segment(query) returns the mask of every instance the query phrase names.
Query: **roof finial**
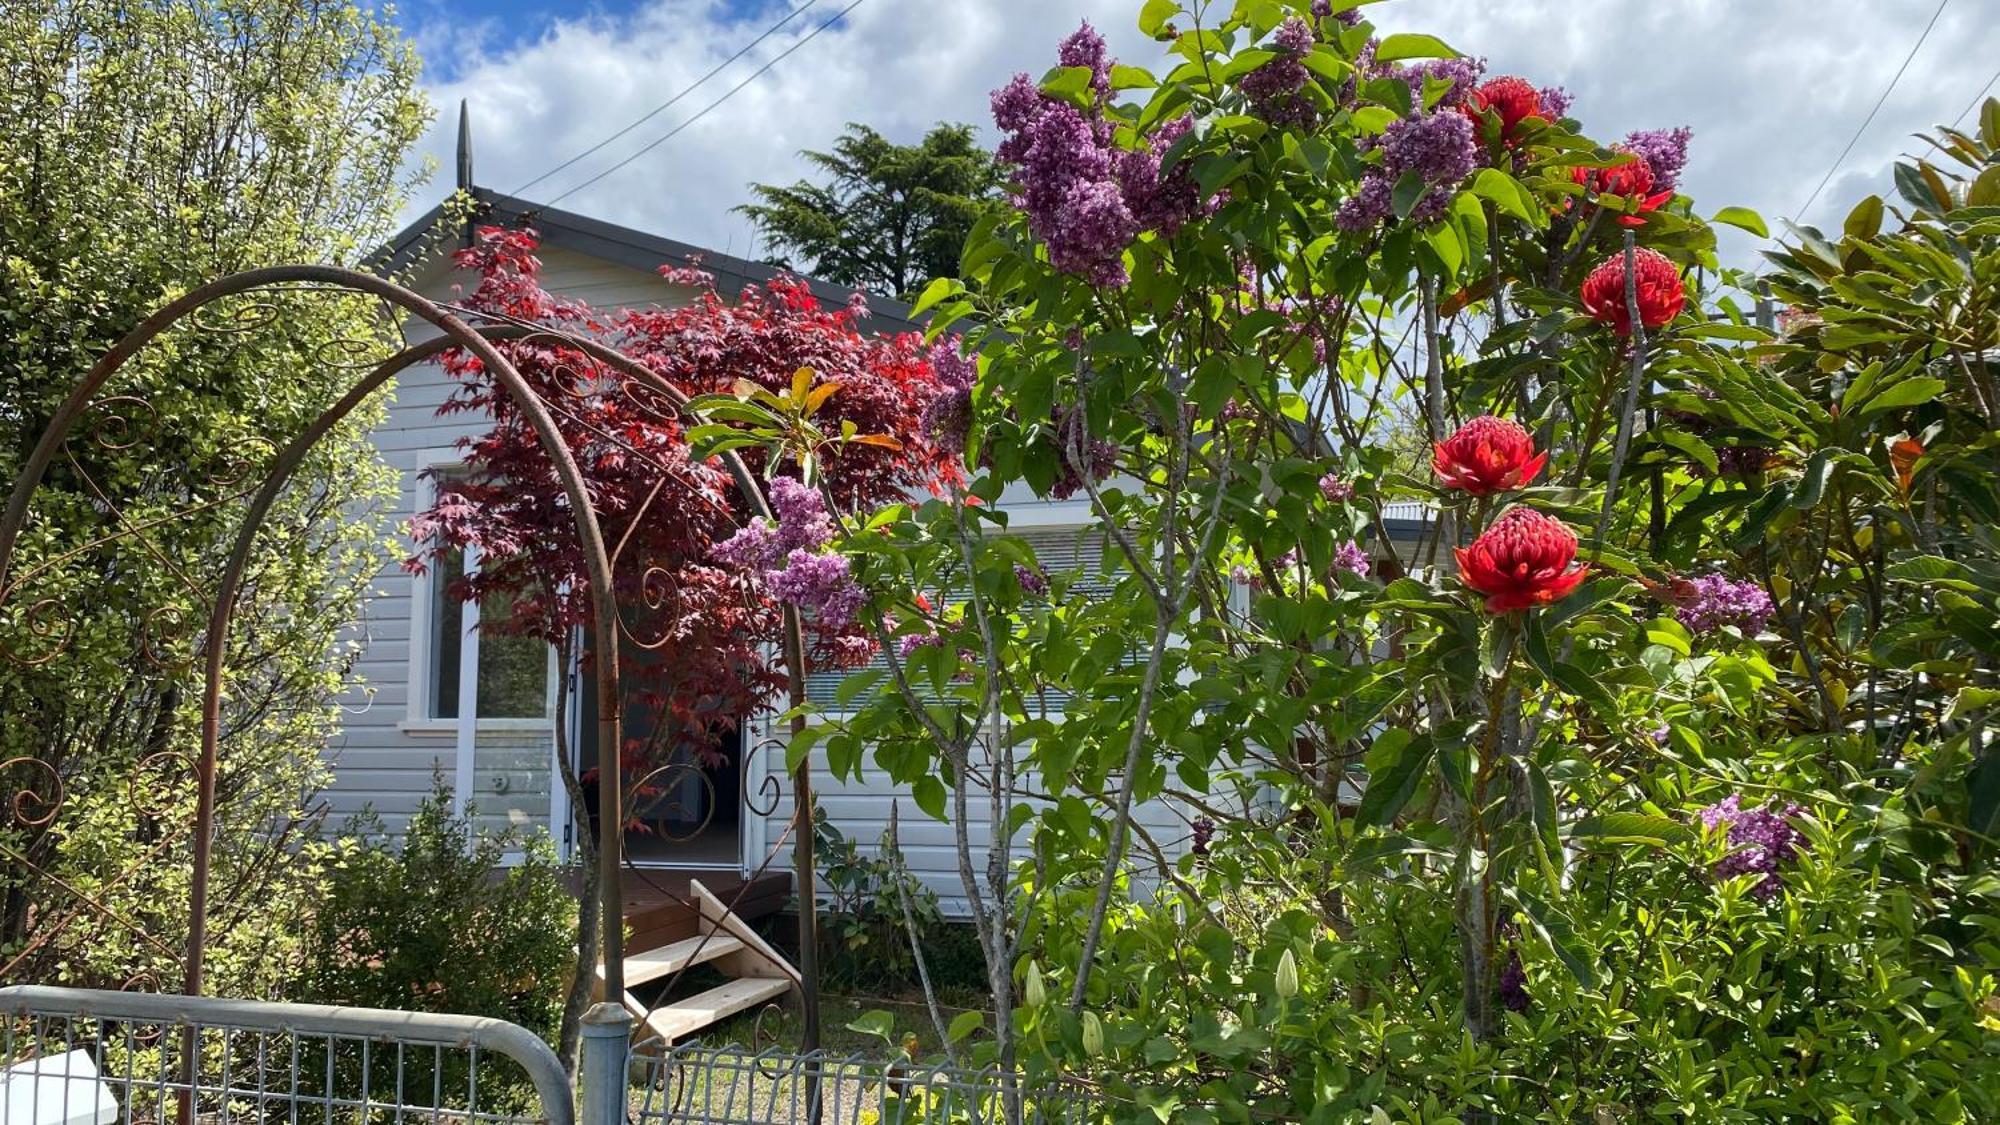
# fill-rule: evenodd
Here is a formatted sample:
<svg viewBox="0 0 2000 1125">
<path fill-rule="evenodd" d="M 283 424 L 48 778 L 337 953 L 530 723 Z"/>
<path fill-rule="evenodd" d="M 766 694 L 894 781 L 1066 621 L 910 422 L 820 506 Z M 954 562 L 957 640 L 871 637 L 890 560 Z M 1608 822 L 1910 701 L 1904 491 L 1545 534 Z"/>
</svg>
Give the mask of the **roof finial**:
<svg viewBox="0 0 2000 1125">
<path fill-rule="evenodd" d="M 468 103 L 466 99 L 461 99 L 456 152 L 456 185 L 459 191 L 470 194 L 474 189 L 473 164 Z"/>
</svg>

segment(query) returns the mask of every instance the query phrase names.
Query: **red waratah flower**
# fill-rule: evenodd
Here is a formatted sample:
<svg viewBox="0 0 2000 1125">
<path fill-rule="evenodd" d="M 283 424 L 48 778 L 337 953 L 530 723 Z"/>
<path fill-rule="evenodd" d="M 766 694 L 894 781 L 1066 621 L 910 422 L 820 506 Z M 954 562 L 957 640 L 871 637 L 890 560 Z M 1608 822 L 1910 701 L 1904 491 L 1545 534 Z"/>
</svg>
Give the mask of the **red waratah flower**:
<svg viewBox="0 0 2000 1125">
<path fill-rule="evenodd" d="M 1508 144 L 1514 144 L 1520 124 L 1529 119 L 1547 120 L 1542 109 L 1540 91 L 1525 79 L 1515 76 L 1502 76 L 1490 80 L 1474 88 L 1467 102 L 1468 110 L 1476 115 L 1480 111 L 1491 110 L 1499 117 L 1501 141 Z"/>
<path fill-rule="evenodd" d="M 1550 604 L 1570 594 L 1588 575 L 1587 566 L 1573 566 L 1579 541 L 1564 523 L 1530 508 L 1515 507 L 1490 526 L 1468 547 L 1455 549 L 1461 580 L 1474 591 L 1485 596 L 1485 609 L 1496 614 Z"/>
<path fill-rule="evenodd" d="M 1639 226 L 1644 224 L 1643 213 L 1655 210 L 1673 196 L 1672 190 L 1652 192 L 1655 177 L 1650 165 L 1643 156 L 1631 153 L 1633 160 L 1606 168 L 1574 167 L 1572 174 L 1574 181 L 1600 196 L 1613 195 L 1625 197 L 1633 209 L 1631 213 L 1621 214 L 1617 221 L 1624 226 Z M 1621 147 L 1614 151 L 1630 153 Z"/>
<path fill-rule="evenodd" d="M 1536 454 L 1530 433 L 1516 421 L 1483 415 L 1468 422 L 1447 439 L 1434 445 L 1433 469 L 1443 486 L 1480 497 L 1526 486 L 1546 464 L 1548 453 Z"/>
<path fill-rule="evenodd" d="M 1636 294 L 1641 321 L 1647 329 L 1657 329 L 1674 319 L 1684 306 L 1685 296 L 1677 266 L 1662 254 L 1646 247 L 1635 250 Z M 1599 321 L 1611 326 L 1621 335 L 1629 335 L 1631 330 L 1627 303 L 1624 253 L 1620 251 L 1605 259 L 1588 274 L 1581 288 L 1581 299 L 1586 312 Z"/>
</svg>

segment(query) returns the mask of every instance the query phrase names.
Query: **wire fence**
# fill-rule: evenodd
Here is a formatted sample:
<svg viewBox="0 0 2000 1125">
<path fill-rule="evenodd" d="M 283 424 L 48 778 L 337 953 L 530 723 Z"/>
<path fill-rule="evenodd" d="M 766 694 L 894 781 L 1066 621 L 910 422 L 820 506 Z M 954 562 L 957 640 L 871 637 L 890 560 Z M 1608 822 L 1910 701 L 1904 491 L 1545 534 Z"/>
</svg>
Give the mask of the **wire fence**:
<svg viewBox="0 0 2000 1125">
<path fill-rule="evenodd" d="M 1075 1086 L 1030 1086 L 1018 1076 L 994 1069 L 972 1069 L 822 1052 L 811 1054 L 690 1043 L 660 1051 L 654 1045 L 634 1055 L 640 1088 L 635 1092 L 631 1120 L 637 1125 L 909 1125 L 950 1122 L 971 1125 L 1081 1125 L 1104 1120 L 1088 1090 Z"/>
<path fill-rule="evenodd" d="M 0 1125 L 399 1125 L 427 1122 L 433 1125 L 575 1125 L 569 1084 L 550 1048 L 524 1029 L 503 1021 L 472 1017 L 186 997 L 20 986 L 0 990 Z"/>
<path fill-rule="evenodd" d="M 1102 1106 L 1085 1086 L 1031 1084 L 1015 1073 L 863 1056 L 684 1044 L 630 1043 L 630 1016 L 607 1004 L 585 1019 L 581 1099 L 549 1046 L 517 1024 L 475 1017 L 30 986 L 0 987 L 0 1125 L 579 1125 L 1085 1125 L 1105 1120 Z"/>
</svg>

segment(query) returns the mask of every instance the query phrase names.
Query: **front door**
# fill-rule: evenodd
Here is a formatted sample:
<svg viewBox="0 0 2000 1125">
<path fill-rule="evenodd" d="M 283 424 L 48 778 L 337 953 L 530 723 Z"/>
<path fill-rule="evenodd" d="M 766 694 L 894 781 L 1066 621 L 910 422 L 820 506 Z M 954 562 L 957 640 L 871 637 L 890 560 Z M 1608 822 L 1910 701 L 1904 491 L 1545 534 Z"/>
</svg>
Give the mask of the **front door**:
<svg viewBox="0 0 2000 1125">
<path fill-rule="evenodd" d="M 626 692 L 623 765 L 626 808 L 625 850 L 628 861 L 640 865 L 740 869 L 743 808 L 741 788 L 743 733 L 741 726 L 712 737 L 695 737 L 660 721 L 660 706 L 644 699 L 643 682 L 645 664 L 662 657 L 651 652 L 626 674 L 641 681 Z M 598 805 L 595 772 L 606 757 L 599 744 L 594 687 L 587 672 L 580 680 L 578 748 L 580 773 L 586 777 L 587 818 L 594 834 Z"/>
</svg>

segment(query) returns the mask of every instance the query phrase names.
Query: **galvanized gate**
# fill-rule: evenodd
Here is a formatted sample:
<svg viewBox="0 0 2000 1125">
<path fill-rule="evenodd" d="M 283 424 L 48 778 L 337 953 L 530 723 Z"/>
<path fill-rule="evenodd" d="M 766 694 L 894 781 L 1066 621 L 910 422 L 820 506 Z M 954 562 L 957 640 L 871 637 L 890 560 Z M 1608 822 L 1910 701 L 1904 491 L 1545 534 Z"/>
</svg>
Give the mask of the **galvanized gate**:
<svg viewBox="0 0 2000 1125">
<path fill-rule="evenodd" d="M 868 1057 L 630 1041 L 631 1017 L 615 1005 L 600 1005 L 585 1023 L 580 1100 L 553 1051 L 533 1033 L 506 1021 L 470 1016 L 35 986 L 0 987 L 0 1125 L 698 1125 L 914 1125 L 919 1122 L 1078 1125 L 1105 1120 L 1103 1102 L 1082 1085 L 1032 1085 L 1016 1074 Z"/>
</svg>

